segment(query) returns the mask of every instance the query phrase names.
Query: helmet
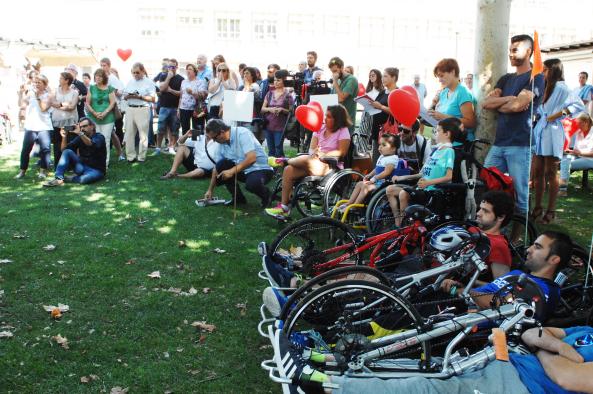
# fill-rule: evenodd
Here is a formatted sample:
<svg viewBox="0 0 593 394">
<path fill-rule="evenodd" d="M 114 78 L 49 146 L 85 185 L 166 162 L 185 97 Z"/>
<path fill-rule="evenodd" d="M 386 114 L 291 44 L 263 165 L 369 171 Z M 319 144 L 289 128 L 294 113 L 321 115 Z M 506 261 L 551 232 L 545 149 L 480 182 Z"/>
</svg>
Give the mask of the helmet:
<svg viewBox="0 0 593 394">
<path fill-rule="evenodd" d="M 430 240 L 430 246 L 434 249 L 440 251 L 451 251 L 456 247 L 464 240 L 470 238 L 470 233 L 463 227 L 456 225 L 446 225 L 436 229 L 432 234 Z"/>
</svg>

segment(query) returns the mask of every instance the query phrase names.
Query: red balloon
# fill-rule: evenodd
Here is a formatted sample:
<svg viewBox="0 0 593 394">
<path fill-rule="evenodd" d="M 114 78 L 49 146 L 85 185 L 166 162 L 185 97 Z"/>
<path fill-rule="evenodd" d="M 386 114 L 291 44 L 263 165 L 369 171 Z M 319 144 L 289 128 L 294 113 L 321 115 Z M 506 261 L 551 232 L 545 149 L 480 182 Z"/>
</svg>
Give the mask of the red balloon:
<svg viewBox="0 0 593 394">
<path fill-rule="evenodd" d="M 580 129 L 579 125 L 577 121 L 577 119 L 566 118 L 561 121 L 565 132 L 564 150 L 566 150 L 569 146 L 570 141 L 575 133 Z"/>
<path fill-rule="evenodd" d="M 117 49 L 117 53 L 120 58 L 125 62 L 132 54 L 132 50 L 130 49 Z"/>
<path fill-rule="evenodd" d="M 320 130 L 322 126 L 323 120 L 323 111 L 319 103 L 313 103 L 313 105 L 309 104 L 310 105 L 301 105 L 297 107 L 295 111 L 295 115 L 300 124 L 307 129 L 316 132 Z"/>
<path fill-rule="evenodd" d="M 388 99 L 388 105 L 395 119 L 401 124 L 410 128 L 417 119 L 420 109 L 420 104 L 416 93 L 411 93 L 407 90 L 401 89 L 396 89 L 389 94 Z"/>
<path fill-rule="evenodd" d="M 358 96 L 361 96 L 366 94 L 366 90 L 365 86 L 361 83 L 359 81 L 358 86 Z"/>
<path fill-rule="evenodd" d="M 406 91 L 412 94 L 418 101 L 418 96 L 417 92 L 415 88 L 409 85 L 405 85 L 407 86 L 403 86 L 401 89 Z"/>
<path fill-rule="evenodd" d="M 323 109 L 322 105 L 318 102 L 314 101 L 310 101 L 308 104 L 309 106 L 318 108 L 318 110 L 322 115 L 323 113 Z"/>
</svg>

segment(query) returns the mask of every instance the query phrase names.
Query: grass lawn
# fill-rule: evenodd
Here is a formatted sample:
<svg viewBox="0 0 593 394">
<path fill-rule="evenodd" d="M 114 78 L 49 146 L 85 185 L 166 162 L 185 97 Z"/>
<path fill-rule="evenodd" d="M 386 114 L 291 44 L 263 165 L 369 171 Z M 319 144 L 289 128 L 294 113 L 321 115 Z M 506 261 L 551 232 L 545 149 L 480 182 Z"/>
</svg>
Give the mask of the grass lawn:
<svg viewBox="0 0 593 394">
<path fill-rule="evenodd" d="M 33 168 L 24 180 L 12 180 L 18 169 L 19 146 L 13 145 L 0 151 L 0 260 L 11 260 L 0 264 L 0 330 L 13 333 L 13 338 L 0 338 L 0 391 L 17 393 L 84 392 L 110 392 L 113 387 L 129 388 L 129 392 L 279 392 L 279 387 L 271 383 L 259 365 L 262 360 L 271 356 L 271 347 L 256 331 L 264 283 L 256 276 L 261 266 L 256 250 L 258 240 L 270 241 L 281 228 L 275 221 L 262 215 L 258 199 L 248 193 L 249 205 L 238 210 L 236 219 L 229 207 L 197 208 L 192 201 L 202 196 L 207 187 L 207 181 L 157 180 L 172 162 L 172 156 L 149 157 L 145 165 L 112 162 L 108 179 L 97 184 L 85 186 L 68 185 L 48 190 L 42 187 Z M 569 198 L 561 200 L 557 228 L 567 230 L 585 247 L 591 240 L 592 193 L 571 188 Z M 60 320 L 53 320 L 42 306 L 66 304 L 71 308 Z M 203 332 L 190 324 L 200 320 L 216 326 L 213 332 Z M 68 338 L 68 350 L 62 347 L 52 338 L 58 335 Z M 153 271 L 160 271 L 160 280 L 147 277 Z M 198 292 L 193 295 L 179 295 L 193 287 Z M 229 197 L 221 187 L 215 194 L 222 197 Z M 45 245 L 55 245 L 55 251 L 44 251 Z M 222 254 L 213 251 L 217 248 L 225 250 Z"/>
</svg>

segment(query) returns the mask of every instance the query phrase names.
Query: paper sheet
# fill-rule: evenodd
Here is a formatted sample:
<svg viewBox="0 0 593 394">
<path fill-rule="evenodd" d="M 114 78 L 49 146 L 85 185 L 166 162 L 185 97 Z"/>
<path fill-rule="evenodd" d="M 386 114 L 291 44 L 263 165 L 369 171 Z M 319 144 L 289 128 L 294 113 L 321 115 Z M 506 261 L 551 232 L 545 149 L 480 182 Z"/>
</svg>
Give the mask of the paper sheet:
<svg viewBox="0 0 593 394">
<path fill-rule="evenodd" d="M 254 98 L 254 92 L 248 92 L 229 90 L 224 90 L 223 109 L 223 119 L 226 123 L 233 121 L 246 122 L 250 122 L 253 120 Z"/>
</svg>

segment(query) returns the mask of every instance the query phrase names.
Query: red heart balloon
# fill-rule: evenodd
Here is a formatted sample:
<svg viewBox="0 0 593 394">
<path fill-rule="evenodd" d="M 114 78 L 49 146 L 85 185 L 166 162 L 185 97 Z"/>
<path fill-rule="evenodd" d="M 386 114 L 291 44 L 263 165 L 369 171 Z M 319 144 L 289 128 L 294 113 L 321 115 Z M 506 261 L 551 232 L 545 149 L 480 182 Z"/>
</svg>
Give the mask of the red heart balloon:
<svg viewBox="0 0 593 394">
<path fill-rule="evenodd" d="M 416 120 L 418 116 L 420 109 L 418 98 L 416 93 L 410 93 L 409 91 L 401 89 L 396 89 L 389 94 L 388 99 L 388 105 L 393 115 L 397 121 L 407 127 L 411 127 Z"/>
<path fill-rule="evenodd" d="M 575 133 L 579 130 L 580 127 L 578 123 L 576 118 L 574 119 L 566 118 L 561 121 L 565 132 L 564 150 L 566 150 L 569 146 L 570 141 Z"/>
<path fill-rule="evenodd" d="M 311 106 L 311 102 L 309 105 L 301 105 L 297 107 L 295 111 L 295 115 L 300 124 L 307 129 L 316 132 L 320 130 L 323 122 L 323 112 L 319 103 L 312 104 Z"/>
<path fill-rule="evenodd" d="M 117 49 L 117 53 L 120 58 L 125 62 L 132 54 L 132 50 L 130 49 Z"/>
<path fill-rule="evenodd" d="M 318 111 L 322 114 L 324 113 L 322 105 L 318 102 L 314 101 L 310 101 L 308 104 L 308 106 L 314 107 L 318 108 Z"/>
<path fill-rule="evenodd" d="M 362 95 L 366 94 L 366 90 L 365 86 L 361 83 L 359 81 L 358 86 L 358 96 L 362 96 Z"/>
<path fill-rule="evenodd" d="M 405 85 L 407 86 L 403 86 L 401 89 L 406 91 L 412 94 L 418 101 L 418 94 L 415 88 L 409 85 Z"/>
</svg>

